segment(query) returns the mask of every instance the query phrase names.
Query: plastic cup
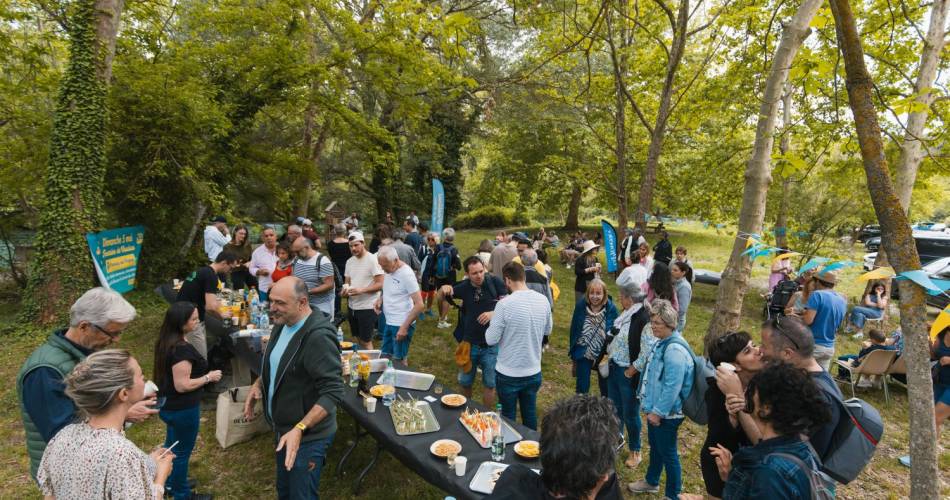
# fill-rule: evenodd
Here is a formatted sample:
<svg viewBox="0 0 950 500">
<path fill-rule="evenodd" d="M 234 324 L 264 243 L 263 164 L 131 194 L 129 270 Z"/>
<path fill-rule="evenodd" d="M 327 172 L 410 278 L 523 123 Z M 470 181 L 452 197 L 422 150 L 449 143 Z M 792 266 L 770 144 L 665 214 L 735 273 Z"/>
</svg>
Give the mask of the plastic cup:
<svg viewBox="0 0 950 500">
<path fill-rule="evenodd" d="M 457 456 L 454 462 L 454 466 L 455 472 L 457 476 L 464 476 L 466 472 L 467 458 L 463 456 Z"/>
<path fill-rule="evenodd" d="M 375 413 L 377 399 L 374 397 L 369 397 L 365 399 L 365 405 L 368 413 Z"/>
</svg>

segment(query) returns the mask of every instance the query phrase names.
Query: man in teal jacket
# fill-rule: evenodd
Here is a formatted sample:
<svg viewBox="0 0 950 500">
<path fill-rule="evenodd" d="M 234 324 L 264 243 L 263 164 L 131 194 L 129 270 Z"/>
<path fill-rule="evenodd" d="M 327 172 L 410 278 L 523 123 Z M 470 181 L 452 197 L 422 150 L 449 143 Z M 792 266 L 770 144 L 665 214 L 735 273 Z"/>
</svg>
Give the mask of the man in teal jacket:
<svg viewBox="0 0 950 500">
<path fill-rule="evenodd" d="M 31 467 L 31 475 L 35 479 L 37 469 L 48 442 L 59 430 L 77 419 L 76 409 L 72 401 L 64 393 L 63 381 L 76 364 L 92 352 L 106 348 L 118 341 L 121 333 L 136 316 L 136 310 L 120 294 L 98 286 L 84 293 L 70 308 L 70 328 L 55 331 L 30 355 L 21 368 L 16 381 Z M 135 405 L 129 412 L 129 421 L 140 422 L 158 411 L 149 407 L 154 400 L 150 398 Z"/>
</svg>

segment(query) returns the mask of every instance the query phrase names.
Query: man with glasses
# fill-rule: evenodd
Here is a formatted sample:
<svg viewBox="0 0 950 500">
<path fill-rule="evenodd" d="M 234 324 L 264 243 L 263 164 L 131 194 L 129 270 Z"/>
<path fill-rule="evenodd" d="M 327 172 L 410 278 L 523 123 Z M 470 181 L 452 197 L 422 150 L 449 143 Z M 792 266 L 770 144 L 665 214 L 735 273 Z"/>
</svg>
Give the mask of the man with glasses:
<svg viewBox="0 0 950 500">
<path fill-rule="evenodd" d="M 498 352 L 498 345 L 489 346 L 485 339 L 485 333 L 493 315 L 496 303 L 507 294 L 505 283 L 499 278 L 487 273 L 484 265 L 478 256 L 471 256 L 464 261 L 463 265 L 468 279 L 462 280 L 454 286 L 444 284 L 438 292 L 451 303 L 453 298 L 461 300 L 459 323 L 455 335 L 462 349 L 456 355 L 469 360 L 465 365 L 460 365 L 458 379 L 463 394 L 468 398 L 472 397 L 473 387 L 478 368 L 482 369 L 483 403 L 488 408 L 494 408 L 495 368 Z M 465 348 L 470 352 L 465 357 Z"/>
<path fill-rule="evenodd" d="M 384 273 L 378 262 L 377 257 L 366 249 L 363 233 L 356 231 L 349 234 L 349 246 L 352 256 L 346 261 L 344 275 L 345 283 L 340 295 L 348 298 L 348 311 L 350 329 L 351 333 L 357 340 L 361 349 L 373 349 L 372 336 L 378 318 L 373 306 L 380 293 L 383 285 Z"/>
<path fill-rule="evenodd" d="M 16 381 L 31 467 L 31 474 L 34 478 L 47 443 L 58 431 L 78 418 L 74 404 L 64 393 L 64 380 L 77 364 L 93 352 L 107 348 L 118 341 L 125 328 L 136 316 L 136 310 L 120 294 L 98 286 L 84 293 L 70 308 L 70 328 L 54 331 L 46 342 L 33 351 L 21 368 Z M 154 404 L 154 395 L 132 406 L 127 417 L 129 421 L 138 422 L 159 411 L 150 407 Z"/>
</svg>

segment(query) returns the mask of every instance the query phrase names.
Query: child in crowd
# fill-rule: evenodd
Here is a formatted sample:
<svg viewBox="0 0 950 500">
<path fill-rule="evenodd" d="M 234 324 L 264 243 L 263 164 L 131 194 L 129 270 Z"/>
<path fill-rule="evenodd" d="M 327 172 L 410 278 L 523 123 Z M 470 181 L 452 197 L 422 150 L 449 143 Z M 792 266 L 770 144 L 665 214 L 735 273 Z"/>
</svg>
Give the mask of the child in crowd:
<svg viewBox="0 0 950 500">
<path fill-rule="evenodd" d="M 278 260 L 275 269 L 272 273 L 271 277 L 274 283 L 287 276 L 292 275 L 294 258 L 294 255 L 290 244 L 286 242 L 281 242 L 277 248 L 277 254 Z"/>
<path fill-rule="evenodd" d="M 852 368 L 857 368 L 860 364 L 862 359 L 873 351 L 880 350 L 897 351 L 897 346 L 888 343 L 888 339 L 881 330 L 872 327 L 868 332 L 869 342 L 867 341 L 857 355 L 853 354 L 845 355 L 838 358 L 839 360 L 849 362 Z M 848 380 L 850 376 L 850 370 L 839 365 L 838 378 L 844 380 Z"/>
<path fill-rule="evenodd" d="M 675 255 L 674 262 L 681 262 L 693 267 L 687 256 L 687 251 L 686 247 L 682 246 L 678 246 L 675 250 Z"/>
</svg>

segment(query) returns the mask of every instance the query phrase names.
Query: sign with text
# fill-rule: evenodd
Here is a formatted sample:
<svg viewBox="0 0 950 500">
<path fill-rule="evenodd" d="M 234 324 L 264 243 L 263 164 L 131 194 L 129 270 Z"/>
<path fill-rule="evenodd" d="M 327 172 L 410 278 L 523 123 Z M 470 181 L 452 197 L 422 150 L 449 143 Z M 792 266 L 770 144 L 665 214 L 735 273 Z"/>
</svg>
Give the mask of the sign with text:
<svg viewBox="0 0 950 500">
<path fill-rule="evenodd" d="M 437 179 L 432 179 L 432 205 L 430 231 L 440 234 L 443 229 L 444 221 L 445 197 L 444 187 L 441 181 Z"/>
<path fill-rule="evenodd" d="M 119 293 L 125 293 L 135 288 L 137 265 L 144 236 L 144 229 L 141 225 L 123 228 L 107 230 L 97 233 L 87 233 L 86 237 L 99 279 L 102 285 Z"/>
<path fill-rule="evenodd" d="M 617 251 L 617 236 L 616 231 L 612 224 L 606 220 L 602 219 L 601 221 L 602 227 L 604 248 L 607 262 L 607 272 L 616 272 L 618 268 Z"/>
</svg>

